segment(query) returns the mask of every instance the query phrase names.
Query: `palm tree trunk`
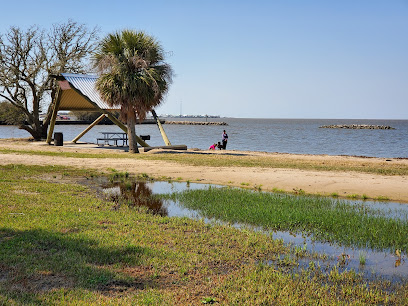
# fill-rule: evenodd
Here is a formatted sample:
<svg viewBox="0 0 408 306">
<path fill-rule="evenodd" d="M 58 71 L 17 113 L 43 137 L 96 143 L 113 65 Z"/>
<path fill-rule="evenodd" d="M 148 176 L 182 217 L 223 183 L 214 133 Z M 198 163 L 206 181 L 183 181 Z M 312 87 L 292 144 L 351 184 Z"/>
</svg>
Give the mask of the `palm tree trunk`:
<svg viewBox="0 0 408 306">
<path fill-rule="evenodd" d="M 139 153 L 138 147 L 137 146 L 136 133 L 135 129 L 136 119 L 135 113 L 133 109 L 129 109 L 127 113 L 127 130 L 129 145 L 129 153 Z"/>
</svg>

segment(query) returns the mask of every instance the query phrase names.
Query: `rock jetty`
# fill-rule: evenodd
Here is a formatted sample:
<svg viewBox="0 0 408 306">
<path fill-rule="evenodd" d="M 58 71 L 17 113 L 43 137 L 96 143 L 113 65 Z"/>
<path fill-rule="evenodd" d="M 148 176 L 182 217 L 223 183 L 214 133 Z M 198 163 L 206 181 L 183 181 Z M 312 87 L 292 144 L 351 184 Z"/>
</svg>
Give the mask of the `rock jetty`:
<svg viewBox="0 0 408 306">
<path fill-rule="evenodd" d="M 392 127 L 384 125 L 377 125 L 357 124 L 347 124 L 349 125 L 343 124 L 345 125 L 330 125 L 320 126 L 320 128 L 324 128 L 341 129 L 374 129 L 391 130 L 396 129 Z"/>
<path fill-rule="evenodd" d="M 186 125 L 227 125 L 227 123 L 223 122 L 209 122 L 191 121 L 167 121 L 166 119 L 165 124 Z"/>
</svg>

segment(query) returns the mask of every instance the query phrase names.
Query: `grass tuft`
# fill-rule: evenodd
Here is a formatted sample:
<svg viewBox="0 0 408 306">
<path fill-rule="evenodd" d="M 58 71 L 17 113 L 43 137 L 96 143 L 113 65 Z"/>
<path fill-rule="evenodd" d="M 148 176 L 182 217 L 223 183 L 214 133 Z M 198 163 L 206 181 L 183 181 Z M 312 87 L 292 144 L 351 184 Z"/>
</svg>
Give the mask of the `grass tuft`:
<svg viewBox="0 0 408 306">
<path fill-rule="evenodd" d="M 232 223 L 240 223 L 263 227 L 272 230 L 305 231 L 324 241 L 335 241 L 345 245 L 367 247 L 380 249 L 397 248 L 408 251 L 408 242 L 405 237 L 408 230 L 408 219 L 393 219 L 385 216 L 382 212 L 372 209 L 366 205 L 353 205 L 341 200 L 333 200 L 328 198 L 309 196 L 293 196 L 285 194 L 255 192 L 248 190 L 229 188 L 210 188 L 205 190 L 190 190 L 180 193 L 176 193 L 172 196 L 181 202 L 181 204 L 189 208 L 201 211 L 205 217 L 219 219 Z"/>
</svg>

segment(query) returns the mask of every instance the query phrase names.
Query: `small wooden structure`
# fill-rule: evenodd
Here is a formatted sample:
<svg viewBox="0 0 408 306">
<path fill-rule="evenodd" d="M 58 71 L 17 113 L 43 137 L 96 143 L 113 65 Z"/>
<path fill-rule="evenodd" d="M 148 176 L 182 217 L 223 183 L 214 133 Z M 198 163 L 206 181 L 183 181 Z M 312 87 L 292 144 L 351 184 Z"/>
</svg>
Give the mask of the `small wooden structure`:
<svg viewBox="0 0 408 306">
<path fill-rule="evenodd" d="M 102 132 L 103 136 L 104 137 L 98 138 L 97 139 L 97 145 L 100 146 L 109 145 L 113 144 L 115 146 L 120 146 L 120 143 L 122 147 L 128 144 L 128 137 L 127 133 L 109 132 Z"/>
<path fill-rule="evenodd" d="M 56 102 L 54 107 L 49 129 L 46 142 L 50 144 L 52 140 L 52 136 L 54 129 L 58 111 L 62 110 L 97 111 L 102 112 L 102 115 L 99 117 L 82 132 L 71 141 L 75 143 L 104 118 L 108 117 L 111 121 L 117 125 L 126 133 L 127 129 L 125 125 L 112 115 L 112 111 L 120 110 L 120 106 L 114 107 L 108 106 L 101 98 L 95 86 L 96 81 L 98 77 L 96 75 L 70 74 L 64 73 L 59 76 L 56 76 L 59 86 Z M 171 144 L 165 132 L 155 111 L 152 109 L 152 114 L 162 135 L 165 145 L 170 148 Z M 150 147 L 144 140 L 137 136 L 136 135 L 138 144 L 144 147 Z"/>
</svg>

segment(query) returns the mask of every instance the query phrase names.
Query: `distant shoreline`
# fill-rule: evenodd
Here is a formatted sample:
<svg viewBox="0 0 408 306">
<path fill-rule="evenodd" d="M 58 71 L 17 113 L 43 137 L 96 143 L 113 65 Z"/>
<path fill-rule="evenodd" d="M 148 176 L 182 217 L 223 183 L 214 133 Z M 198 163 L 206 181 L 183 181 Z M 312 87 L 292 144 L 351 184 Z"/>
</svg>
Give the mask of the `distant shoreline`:
<svg viewBox="0 0 408 306">
<path fill-rule="evenodd" d="M 211 116 L 206 117 L 196 116 L 159 116 L 161 124 L 166 123 L 170 118 L 173 121 L 185 121 L 185 119 L 235 119 L 264 120 L 305 120 L 307 121 L 324 120 L 353 121 L 353 122 L 362 121 L 360 122 L 371 121 L 408 121 L 408 119 L 357 119 L 335 118 L 252 118 L 230 117 Z M 56 124 L 90 124 L 94 121 L 90 120 L 57 120 Z M 151 118 L 143 120 L 142 124 L 156 124 L 155 120 Z M 335 124 L 340 126 L 353 125 L 363 126 L 367 124 L 361 123 L 354 123 L 352 124 L 341 123 Z M 109 120 L 103 120 L 97 125 L 109 125 L 114 124 Z M 0 120 L 0 126 L 17 126 L 15 125 L 10 125 Z"/>
<path fill-rule="evenodd" d="M 57 120 L 55 124 L 58 125 L 87 125 L 91 124 L 94 120 Z M 137 121 L 136 124 L 156 124 L 156 120 L 154 119 L 144 119 L 141 123 Z M 99 125 L 114 125 L 113 121 L 107 120 L 102 120 L 102 121 L 97 124 Z M 9 126 L 16 126 L 17 128 L 17 125 L 12 125 L 4 124 L 6 123 L 0 121 L 0 125 Z M 160 119 L 160 123 L 163 124 L 167 121 Z"/>
</svg>

